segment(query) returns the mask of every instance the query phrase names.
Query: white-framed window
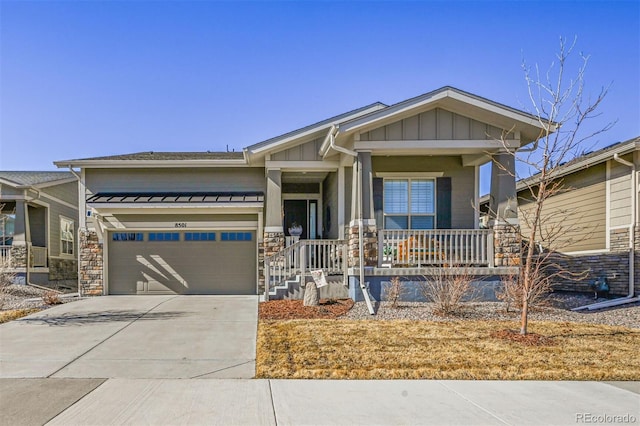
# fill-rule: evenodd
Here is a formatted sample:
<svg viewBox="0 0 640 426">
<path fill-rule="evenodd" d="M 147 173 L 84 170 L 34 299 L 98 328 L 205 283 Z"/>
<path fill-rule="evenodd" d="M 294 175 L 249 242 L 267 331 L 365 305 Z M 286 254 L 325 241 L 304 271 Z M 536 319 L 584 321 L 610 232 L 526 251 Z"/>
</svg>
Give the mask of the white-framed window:
<svg viewBox="0 0 640 426">
<path fill-rule="evenodd" d="M 60 255 L 74 255 L 75 224 L 73 220 L 65 217 L 60 216 Z"/>
<path fill-rule="evenodd" d="M 436 229 L 436 200 L 435 196 L 436 180 L 429 178 L 385 178 L 383 187 L 384 203 L 383 211 L 384 215 L 384 229 Z"/>
</svg>

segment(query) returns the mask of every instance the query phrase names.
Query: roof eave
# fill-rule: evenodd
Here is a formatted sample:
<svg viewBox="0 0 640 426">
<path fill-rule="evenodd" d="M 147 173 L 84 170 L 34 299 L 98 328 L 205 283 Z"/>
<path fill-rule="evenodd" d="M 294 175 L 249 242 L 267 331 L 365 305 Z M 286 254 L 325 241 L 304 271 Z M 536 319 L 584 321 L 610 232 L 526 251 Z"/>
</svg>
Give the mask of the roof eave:
<svg viewBox="0 0 640 426">
<path fill-rule="evenodd" d="M 188 166 L 191 167 L 200 167 L 249 166 L 245 155 L 244 159 L 222 160 L 130 160 L 67 160 L 55 161 L 53 164 L 59 168 L 72 168 L 76 167 L 83 168 L 134 168 L 145 167 L 154 168 L 173 167 L 171 168 Z"/>
<path fill-rule="evenodd" d="M 566 176 L 570 174 L 613 159 L 614 155 L 626 155 L 636 150 L 640 150 L 640 139 L 639 139 L 629 143 L 623 143 L 619 146 L 614 148 L 606 151 L 592 157 L 587 158 L 559 169 L 551 178 L 556 179 Z M 538 180 L 533 176 L 531 177 L 522 179 L 517 182 L 516 186 L 518 191 L 526 188 L 530 185 L 535 185 Z"/>
<path fill-rule="evenodd" d="M 294 141 L 312 136 L 314 134 L 323 132 L 342 122 L 348 121 L 363 115 L 367 115 L 373 112 L 386 108 L 387 106 L 379 102 L 363 107 L 352 114 L 343 117 L 336 116 L 334 120 L 328 121 L 309 128 L 303 132 L 291 134 L 280 138 L 274 138 L 268 143 L 262 142 L 246 147 L 245 149 L 249 156 L 253 158 L 267 153 L 279 147 L 284 146 Z"/>
</svg>

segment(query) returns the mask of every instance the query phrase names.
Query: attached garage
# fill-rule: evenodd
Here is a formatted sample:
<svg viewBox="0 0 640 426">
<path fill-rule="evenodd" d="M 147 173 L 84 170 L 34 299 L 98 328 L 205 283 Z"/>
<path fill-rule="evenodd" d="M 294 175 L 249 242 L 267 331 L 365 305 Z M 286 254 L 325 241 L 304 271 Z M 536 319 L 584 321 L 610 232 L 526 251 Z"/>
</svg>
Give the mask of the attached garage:
<svg viewBox="0 0 640 426">
<path fill-rule="evenodd" d="M 257 251 L 255 230 L 224 230 L 164 231 L 112 231 L 108 233 L 108 271 L 109 293 L 114 295 L 149 294 L 215 294 L 219 295 L 240 294 L 256 294 Z"/>
</svg>

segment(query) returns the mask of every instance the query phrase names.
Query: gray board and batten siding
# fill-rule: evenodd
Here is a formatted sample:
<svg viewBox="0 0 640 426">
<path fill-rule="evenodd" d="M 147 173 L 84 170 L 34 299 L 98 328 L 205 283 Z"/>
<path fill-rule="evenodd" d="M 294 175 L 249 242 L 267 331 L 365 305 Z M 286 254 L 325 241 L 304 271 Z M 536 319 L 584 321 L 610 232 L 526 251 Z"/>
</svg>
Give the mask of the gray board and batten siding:
<svg viewBox="0 0 640 426">
<path fill-rule="evenodd" d="M 430 110 L 360 134 L 360 140 L 365 141 L 419 140 L 483 140 L 498 139 L 502 137 L 503 130 L 497 127 L 439 108 Z M 506 135 L 508 139 L 514 135 Z"/>
<path fill-rule="evenodd" d="M 271 159 L 277 161 L 322 161 L 322 156 L 319 155 L 320 148 L 325 136 L 320 137 L 322 138 L 317 138 L 310 141 L 284 150 L 271 154 Z"/>
</svg>

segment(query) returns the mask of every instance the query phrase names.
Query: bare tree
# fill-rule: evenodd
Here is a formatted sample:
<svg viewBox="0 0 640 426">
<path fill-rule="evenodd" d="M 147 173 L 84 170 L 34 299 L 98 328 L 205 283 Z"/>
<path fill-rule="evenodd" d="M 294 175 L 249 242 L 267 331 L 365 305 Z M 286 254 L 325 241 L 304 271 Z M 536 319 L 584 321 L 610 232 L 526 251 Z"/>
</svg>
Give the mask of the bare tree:
<svg viewBox="0 0 640 426">
<path fill-rule="evenodd" d="M 602 87 L 594 98 L 585 92 L 585 77 L 589 56 L 579 53 L 577 70 L 574 76 L 567 76 L 577 39 L 570 43 L 561 37 L 559 51 L 547 71 L 542 75 L 538 66 L 530 67 L 524 60 L 522 65 L 532 108 L 532 114 L 536 116 L 542 130 L 539 138 L 531 148 L 521 150 L 517 153 L 510 151 L 530 176 L 522 181 L 526 187 L 524 199 L 530 204 L 528 211 L 520 211 L 525 228 L 522 267 L 520 278 L 522 301 L 520 334 L 527 334 L 529 306 L 535 297 L 555 279 L 576 279 L 587 274 L 573 272 L 561 267 L 552 259 L 559 246 L 573 243 L 572 236 L 577 234 L 578 226 L 564 220 L 572 214 L 571 209 L 544 209 L 545 203 L 551 198 L 568 190 L 560 174 L 566 163 L 583 154 L 587 150 L 585 145 L 593 137 L 611 128 L 614 123 L 609 123 L 594 130 L 587 130 L 585 124 L 599 115 L 597 110 L 607 94 L 609 87 Z M 496 162 L 494 166 L 502 167 Z"/>
</svg>

